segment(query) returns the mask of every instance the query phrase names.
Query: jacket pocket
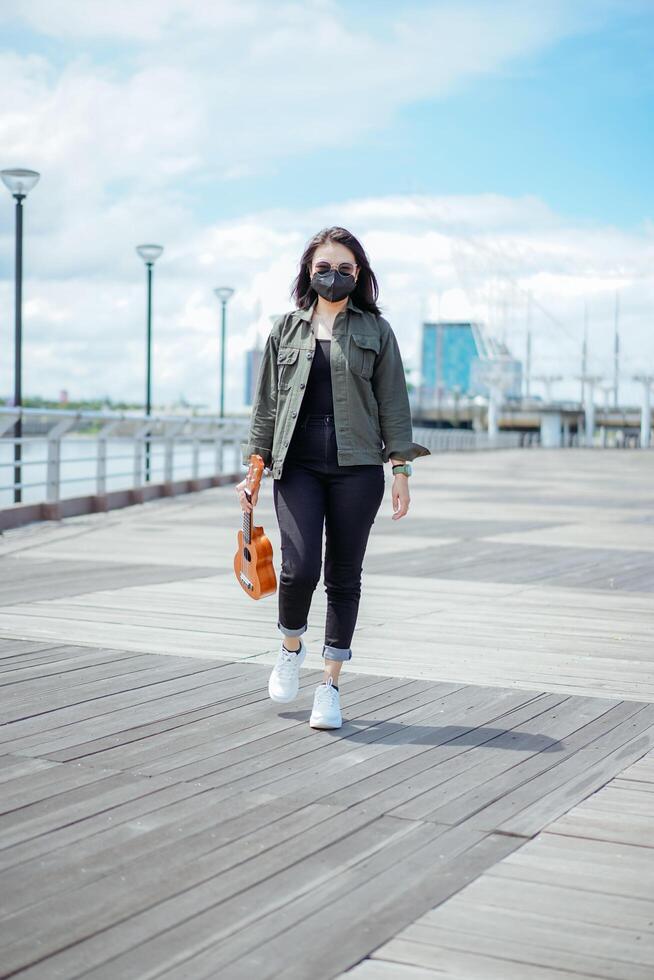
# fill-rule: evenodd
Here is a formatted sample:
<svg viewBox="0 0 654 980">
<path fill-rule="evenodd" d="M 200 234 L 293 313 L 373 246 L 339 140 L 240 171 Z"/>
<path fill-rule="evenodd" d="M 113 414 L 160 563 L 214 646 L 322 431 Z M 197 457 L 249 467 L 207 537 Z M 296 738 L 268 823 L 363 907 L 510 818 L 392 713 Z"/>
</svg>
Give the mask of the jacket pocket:
<svg viewBox="0 0 654 980">
<path fill-rule="evenodd" d="M 299 354 L 299 349 L 290 347 L 280 347 L 277 356 L 278 388 L 283 389 L 290 387 L 295 369 L 294 365 L 297 361 Z"/>
<path fill-rule="evenodd" d="M 354 374 L 365 379 L 370 379 L 373 373 L 376 356 L 380 349 L 380 338 L 373 334 L 363 334 L 352 332 L 350 336 L 349 355 L 349 367 Z"/>
</svg>

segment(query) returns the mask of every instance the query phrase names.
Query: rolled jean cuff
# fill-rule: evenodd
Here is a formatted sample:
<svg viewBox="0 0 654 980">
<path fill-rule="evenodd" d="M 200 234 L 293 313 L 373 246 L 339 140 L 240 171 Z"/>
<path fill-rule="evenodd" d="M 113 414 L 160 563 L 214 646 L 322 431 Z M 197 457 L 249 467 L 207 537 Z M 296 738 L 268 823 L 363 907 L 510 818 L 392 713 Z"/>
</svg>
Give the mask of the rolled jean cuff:
<svg viewBox="0 0 654 980">
<path fill-rule="evenodd" d="M 352 658 L 352 652 L 351 648 L 339 648 L 325 644 L 323 645 L 322 657 L 327 660 L 344 661 Z"/>
<path fill-rule="evenodd" d="M 290 629 L 283 627 L 279 621 L 278 621 L 277 625 L 279 630 L 283 635 L 290 636 L 299 636 L 305 632 L 308 628 L 308 624 L 304 624 L 302 627 L 295 629 Z"/>
</svg>

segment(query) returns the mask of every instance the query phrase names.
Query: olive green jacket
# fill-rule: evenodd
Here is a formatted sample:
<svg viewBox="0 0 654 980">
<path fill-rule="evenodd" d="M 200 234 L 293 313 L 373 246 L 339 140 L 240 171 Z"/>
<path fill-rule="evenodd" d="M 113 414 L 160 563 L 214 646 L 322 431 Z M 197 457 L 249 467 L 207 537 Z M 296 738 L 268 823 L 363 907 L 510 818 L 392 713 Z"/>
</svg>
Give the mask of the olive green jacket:
<svg viewBox="0 0 654 980">
<path fill-rule="evenodd" d="M 333 326 L 330 358 L 338 464 L 343 466 L 366 463 L 385 463 L 391 458 L 410 460 L 430 453 L 429 449 L 412 441 L 412 423 L 404 369 L 396 337 L 389 323 L 384 317 L 359 309 L 349 296 L 346 308 L 337 314 Z M 281 477 L 284 461 L 295 427 L 308 378 L 315 347 L 310 309 L 291 312 L 277 318 L 266 341 L 256 385 L 247 442 L 241 444 L 243 465 L 248 465 L 250 454 L 260 454 L 275 479 Z"/>
</svg>

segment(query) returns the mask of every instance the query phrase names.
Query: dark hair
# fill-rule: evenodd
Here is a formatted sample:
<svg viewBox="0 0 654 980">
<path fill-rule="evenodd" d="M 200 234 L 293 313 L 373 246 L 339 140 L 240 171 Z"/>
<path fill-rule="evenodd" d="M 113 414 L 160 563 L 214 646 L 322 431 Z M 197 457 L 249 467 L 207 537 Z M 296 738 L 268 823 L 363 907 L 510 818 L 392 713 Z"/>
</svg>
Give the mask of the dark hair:
<svg viewBox="0 0 654 980">
<path fill-rule="evenodd" d="M 300 270 L 292 285 L 291 294 L 299 309 L 306 310 L 313 304 L 317 297 L 317 293 L 310 285 L 310 267 L 313 256 L 318 247 L 328 241 L 340 243 L 351 250 L 359 267 L 359 273 L 356 285 L 351 295 L 353 302 L 362 309 L 377 314 L 382 313 L 376 302 L 379 294 L 378 283 L 369 263 L 368 257 L 357 238 L 344 228 L 337 226 L 322 229 L 312 237 L 306 246 L 300 261 Z"/>
</svg>

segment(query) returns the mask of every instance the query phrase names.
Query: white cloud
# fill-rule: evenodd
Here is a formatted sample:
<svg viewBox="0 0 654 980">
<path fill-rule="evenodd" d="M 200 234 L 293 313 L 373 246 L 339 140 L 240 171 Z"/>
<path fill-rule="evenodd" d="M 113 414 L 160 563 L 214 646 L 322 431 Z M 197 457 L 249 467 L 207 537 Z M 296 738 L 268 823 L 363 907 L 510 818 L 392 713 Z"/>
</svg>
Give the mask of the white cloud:
<svg viewBox="0 0 654 980">
<path fill-rule="evenodd" d="M 217 359 L 218 308 L 211 289 L 224 282 L 238 287 L 230 306 L 229 406 L 241 405 L 243 351 L 267 325 L 267 315 L 289 308 L 288 290 L 305 240 L 323 224 L 344 223 L 362 238 L 382 283 L 382 298 L 409 361 L 418 366 L 418 325 L 422 308 L 453 315 L 485 317 L 517 347 L 522 341 L 520 289 L 534 291 L 535 356 L 571 367 L 584 297 L 590 298 L 596 367 L 606 364 L 614 287 L 622 287 L 626 357 L 653 361 L 652 341 L 644 328 L 651 303 L 652 227 L 628 235 L 615 229 L 572 225 L 533 195 L 514 198 L 493 194 L 446 197 L 401 195 L 337 201 L 319 208 L 271 209 L 227 222 L 207 222 L 196 206 L 197 195 L 229 192 L 229 181 L 239 174 L 268 174 L 287 158 L 320 148 L 329 153 L 362 139 L 416 100 L 440 98 L 483 74 L 502 72 L 556 40 L 597 23 L 612 6 L 607 0 L 526 4 L 520 0 L 476 0 L 377 7 L 372 19 L 355 6 L 322 0 L 271 5 L 259 0 L 123 0 L 86 2 L 81 17 L 79 0 L 26 0 L 18 7 L 22 24 L 61 43 L 57 56 L 0 52 L 0 88 L 11 93 L 0 113 L 3 166 L 24 165 L 43 174 L 26 207 L 25 392 L 54 395 L 67 386 L 73 398 L 108 391 L 115 397 L 139 398 L 143 389 L 144 317 L 143 268 L 133 249 L 139 241 L 158 240 L 166 246 L 155 272 L 155 400 L 185 395 L 215 404 L 216 387 L 210 364 Z M 6 273 L 0 291 L 4 310 L 12 307 L 13 229 L 6 224 L 0 235 L 0 259 Z M 0 393 L 11 391 L 10 358 L 0 360 Z M 7 317 L 1 330 L 3 351 L 12 332 Z M 17 23 L 5 6 L 0 21 Z"/>
<path fill-rule="evenodd" d="M 62 40 L 61 65 L 50 64 L 42 57 L 6 53 L 0 57 L 0 84 L 13 95 L 0 126 L 5 159 L 24 160 L 47 173 L 52 184 L 69 204 L 76 190 L 96 201 L 118 182 L 135 183 L 137 190 L 179 187 L 182 179 L 229 180 L 238 175 L 267 172 L 272 163 L 308 150 L 343 146 L 385 126 L 399 109 L 420 99 L 437 98 L 481 75 L 509 71 L 511 64 L 588 23 L 587 3 L 558 0 L 538 6 L 515 0 L 476 0 L 378 7 L 375 18 L 356 16 L 356 8 L 322 0 L 271 5 L 260 0 L 226 0 L 209 4 L 204 0 L 147 0 L 85 3 L 81 17 L 79 0 L 25 0 L 13 16 L 0 12 L 0 21 L 20 18 L 35 30 Z"/>
<path fill-rule="evenodd" d="M 534 374 L 560 372 L 570 379 L 579 372 L 584 303 L 588 304 L 591 335 L 589 370 L 610 376 L 615 289 L 621 292 L 624 393 L 635 402 L 639 391 L 630 379 L 637 370 L 654 370 L 654 338 L 648 326 L 654 293 L 650 272 L 654 258 L 654 229 L 628 233 L 609 227 L 574 226 L 533 199 L 523 201 L 495 196 L 491 210 L 479 199 L 477 228 L 470 228 L 471 198 L 396 197 L 334 203 L 313 209 L 254 214 L 210 228 L 188 226 L 182 250 L 164 252 L 155 269 L 154 336 L 154 399 L 162 403 L 180 395 L 215 406 L 217 398 L 219 306 L 213 295 L 213 286 L 229 283 L 237 288 L 229 306 L 229 360 L 227 405 L 234 411 L 242 407 L 245 350 L 269 330 L 269 316 L 292 308 L 289 292 L 305 242 L 320 226 L 342 223 L 361 238 L 380 282 L 382 307 L 397 333 L 407 365 L 420 369 L 419 328 L 422 315 L 446 317 L 480 319 L 505 338 L 517 356 L 524 355 L 527 291 L 532 292 Z M 31 279 L 25 284 L 25 392 L 53 396 L 64 386 L 73 397 L 109 392 L 114 398 L 140 399 L 144 383 L 144 275 L 138 259 L 131 255 L 129 272 L 121 263 L 113 275 Z M 10 392 L 10 357 L 3 361 L 0 390 Z M 579 385 L 571 379 L 557 392 L 574 397 Z M 10 309 L 11 283 L 4 282 L 1 300 Z"/>
</svg>

